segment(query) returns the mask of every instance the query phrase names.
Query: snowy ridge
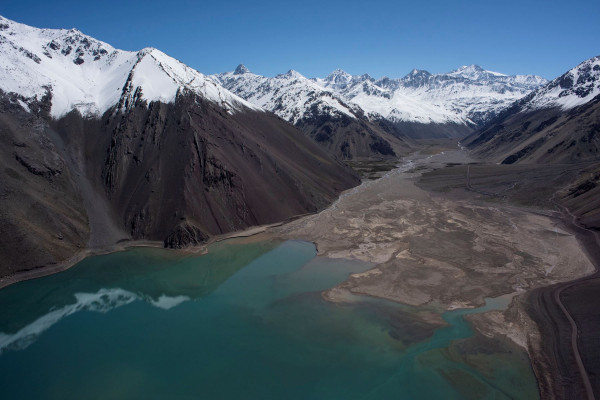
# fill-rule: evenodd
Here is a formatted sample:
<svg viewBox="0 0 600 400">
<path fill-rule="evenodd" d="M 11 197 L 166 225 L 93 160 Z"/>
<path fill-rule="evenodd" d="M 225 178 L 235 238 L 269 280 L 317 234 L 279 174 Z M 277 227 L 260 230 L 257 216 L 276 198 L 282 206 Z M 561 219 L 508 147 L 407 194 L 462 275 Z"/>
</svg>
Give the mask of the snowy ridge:
<svg viewBox="0 0 600 400">
<path fill-rule="evenodd" d="M 346 101 L 356 104 L 374 117 L 378 115 L 395 122 L 402 121 L 424 123 L 454 123 L 470 125 L 483 122 L 510 104 L 546 83 L 545 79 L 538 76 L 528 75 L 520 75 L 510 76 L 496 72 L 486 70 L 476 65 L 464 66 L 445 74 L 432 74 L 426 71 L 414 69 L 404 77 L 399 79 L 383 78 L 376 80 L 367 75 L 350 75 L 341 70 L 337 70 L 324 79 L 317 78 L 313 81 L 325 88 L 331 89 Z"/>
<path fill-rule="evenodd" d="M 596 56 L 579 64 L 579 65 L 552 81 L 546 86 L 535 92 L 532 97 L 525 106 L 525 110 L 532 110 L 546 108 L 558 107 L 567 110 L 586 103 L 590 101 L 600 94 L 600 56 Z"/>
<path fill-rule="evenodd" d="M 272 78 L 265 77 L 251 73 L 244 65 L 239 65 L 234 72 L 229 72 L 213 75 L 213 78 L 223 86 L 250 102 L 262 108 L 273 112 L 282 118 L 294 124 L 310 115 L 328 115 L 336 117 L 346 116 L 352 118 L 357 118 L 358 107 L 353 107 L 347 104 L 330 90 L 324 88 L 293 70 L 288 71 L 287 73 L 278 75 Z"/>
<path fill-rule="evenodd" d="M 178 91 L 188 89 L 221 106 L 230 112 L 246 108 L 258 110 L 254 106 L 216 84 L 213 80 L 156 49 L 149 48 L 136 52 L 118 50 L 75 29 L 38 29 L 0 17 L 0 89 L 8 93 L 15 93 L 21 96 L 25 105 L 28 100 L 41 99 L 49 90 L 52 95 L 51 117 L 58 118 L 76 108 L 83 116 L 98 116 L 117 104 L 131 104 L 125 100 L 139 99 L 169 103 L 174 101 Z"/>
<path fill-rule="evenodd" d="M 325 78 L 308 79 L 293 70 L 272 78 L 265 77 L 251 73 L 245 66 L 239 65 L 235 71 L 214 75 L 215 79 L 226 88 L 252 103 L 275 113 L 294 124 L 306 117 L 318 115 L 345 116 L 375 120 L 384 118 L 394 122 L 440 123 L 452 123 L 471 126 L 483 123 L 515 101 L 547 83 L 546 79 L 532 75 L 519 75 L 511 76 L 486 70 L 476 65 L 464 66 L 445 74 L 432 74 L 426 71 L 414 69 L 403 78 L 393 79 L 385 77 L 377 80 L 366 74 L 354 76 L 338 68 Z"/>
</svg>

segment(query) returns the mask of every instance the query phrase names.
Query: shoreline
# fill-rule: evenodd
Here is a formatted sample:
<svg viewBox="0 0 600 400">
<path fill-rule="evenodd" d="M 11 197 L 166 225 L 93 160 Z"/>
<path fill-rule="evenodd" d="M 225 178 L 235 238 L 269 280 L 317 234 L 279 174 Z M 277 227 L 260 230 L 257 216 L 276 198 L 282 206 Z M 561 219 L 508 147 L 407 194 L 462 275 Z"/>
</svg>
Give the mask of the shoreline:
<svg viewBox="0 0 600 400">
<path fill-rule="evenodd" d="M 259 235 L 274 227 L 280 226 L 311 214 L 309 213 L 292 216 L 282 221 L 274 223 L 254 226 L 245 229 L 210 237 L 208 241 L 204 243 L 180 249 L 165 248 L 162 241 L 140 240 L 123 240 L 112 245 L 100 248 L 86 248 L 81 250 L 70 257 L 56 264 L 37 267 L 29 270 L 20 272 L 0 278 L 0 290 L 4 288 L 18 283 L 59 273 L 67 270 L 71 268 L 88 257 L 104 255 L 127 250 L 131 248 L 139 248 L 144 247 L 165 249 L 165 250 L 178 252 L 182 254 L 206 254 L 208 247 L 212 244 L 231 239 L 240 238 L 247 238 Z"/>
</svg>

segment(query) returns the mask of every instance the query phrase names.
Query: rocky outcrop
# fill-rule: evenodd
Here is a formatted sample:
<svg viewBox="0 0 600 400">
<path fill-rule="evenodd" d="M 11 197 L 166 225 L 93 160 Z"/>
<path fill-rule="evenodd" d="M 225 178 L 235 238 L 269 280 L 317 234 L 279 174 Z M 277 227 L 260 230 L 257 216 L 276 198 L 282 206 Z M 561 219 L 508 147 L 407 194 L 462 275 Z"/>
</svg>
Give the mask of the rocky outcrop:
<svg viewBox="0 0 600 400">
<path fill-rule="evenodd" d="M 185 222 L 183 222 L 176 227 L 164 240 L 164 247 L 169 248 L 183 248 L 193 245 L 205 243 L 209 237 L 197 227 L 192 224 Z"/>
</svg>

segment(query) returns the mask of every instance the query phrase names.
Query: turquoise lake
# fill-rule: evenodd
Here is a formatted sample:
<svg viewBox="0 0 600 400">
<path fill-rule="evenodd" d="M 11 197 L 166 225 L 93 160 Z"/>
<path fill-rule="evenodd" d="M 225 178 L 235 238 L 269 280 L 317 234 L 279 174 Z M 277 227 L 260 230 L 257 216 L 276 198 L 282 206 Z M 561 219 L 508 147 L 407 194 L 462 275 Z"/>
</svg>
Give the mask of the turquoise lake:
<svg viewBox="0 0 600 400">
<path fill-rule="evenodd" d="M 139 248 L 86 259 L 66 272 L 13 285 L 0 290 L 0 390 L 2 399 L 464 399 L 538 398 L 537 385 L 526 354 L 510 343 L 476 336 L 463 315 L 506 306 L 502 301 L 489 301 L 483 309 L 457 310 L 441 314 L 447 325 L 426 323 L 415 314 L 435 310 L 414 308 L 358 295 L 346 303 L 332 303 L 323 299 L 321 292 L 345 280 L 348 275 L 370 268 L 365 263 L 317 258 L 314 244 L 298 241 L 230 241 L 212 244 L 208 254 L 200 256 L 159 249 Z"/>
</svg>

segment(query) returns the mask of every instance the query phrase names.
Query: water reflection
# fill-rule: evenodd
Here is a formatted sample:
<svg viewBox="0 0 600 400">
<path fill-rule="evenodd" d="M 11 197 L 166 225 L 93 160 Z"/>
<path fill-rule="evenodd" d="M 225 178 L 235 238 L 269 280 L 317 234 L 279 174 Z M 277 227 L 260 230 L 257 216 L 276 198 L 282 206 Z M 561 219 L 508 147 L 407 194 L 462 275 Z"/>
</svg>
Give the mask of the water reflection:
<svg viewBox="0 0 600 400">
<path fill-rule="evenodd" d="M 41 334 L 64 318 L 82 310 L 107 313 L 106 312 L 130 303 L 138 299 L 138 296 L 131 292 L 121 289 L 102 289 L 95 293 L 75 293 L 76 303 L 65 306 L 54 310 L 32 322 L 13 334 L 7 334 L 0 331 L 0 355 L 6 350 L 20 350 L 24 349 L 34 342 Z"/>
<path fill-rule="evenodd" d="M 17 284 L 0 291 L 0 350 L 0 354 L 7 349 L 24 349 L 32 343 L 45 331 L 64 318 L 81 311 L 89 311 L 105 313 L 138 300 L 142 300 L 160 309 L 168 310 L 186 301 L 201 298 L 211 293 L 230 277 L 253 260 L 277 246 L 278 242 L 263 242 L 252 245 L 220 244 L 212 246 L 209 254 L 201 257 L 184 255 L 159 249 L 136 249 L 87 259 L 71 269 L 59 274 Z"/>
</svg>

